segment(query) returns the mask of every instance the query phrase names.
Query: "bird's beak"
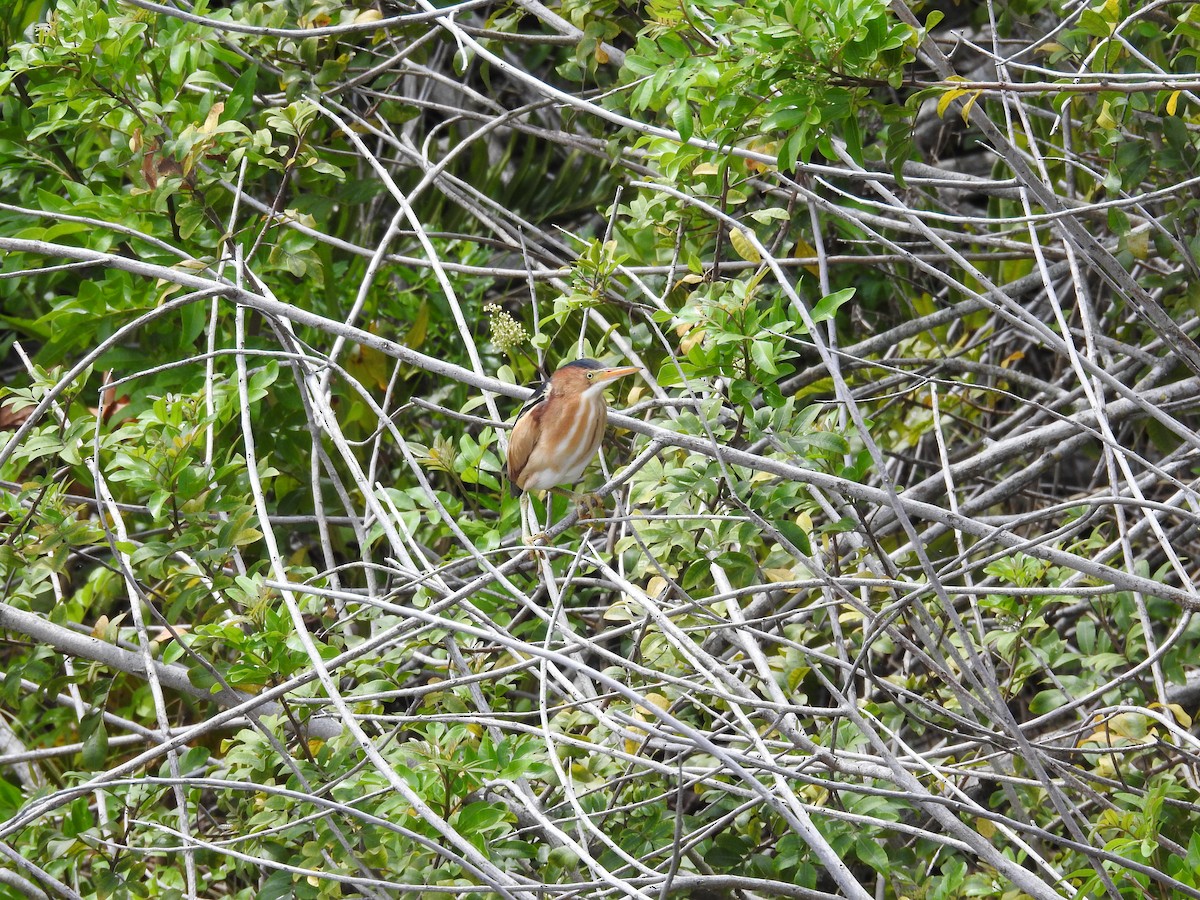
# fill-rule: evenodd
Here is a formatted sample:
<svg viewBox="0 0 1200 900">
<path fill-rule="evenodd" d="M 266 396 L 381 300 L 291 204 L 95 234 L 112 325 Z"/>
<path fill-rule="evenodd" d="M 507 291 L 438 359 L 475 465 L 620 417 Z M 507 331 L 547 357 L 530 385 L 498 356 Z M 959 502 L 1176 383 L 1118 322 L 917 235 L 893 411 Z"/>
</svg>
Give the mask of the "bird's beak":
<svg viewBox="0 0 1200 900">
<path fill-rule="evenodd" d="M 636 366 L 627 366 L 625 367 L 612 367 L 603 369 L 598 372 L 600 383 L 608 383 L 624 376 L 640 372 L 640 368 Z"/>
</svg>

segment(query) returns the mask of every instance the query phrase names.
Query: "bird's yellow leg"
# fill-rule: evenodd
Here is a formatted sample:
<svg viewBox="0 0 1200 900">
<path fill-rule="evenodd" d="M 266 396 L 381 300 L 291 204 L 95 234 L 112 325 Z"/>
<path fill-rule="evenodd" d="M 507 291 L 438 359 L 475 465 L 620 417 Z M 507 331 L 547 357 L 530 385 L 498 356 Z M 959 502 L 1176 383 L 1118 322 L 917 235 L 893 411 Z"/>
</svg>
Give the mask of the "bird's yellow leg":
<svg viewBox="0 0 1200 900">
<path fill-rule="evenodd" d="M 522 536 L 522 542 L 528 544 L 529 542 L 528 511 L 529 497 L 528 493 L 524 492 L 519 495 L 520 525 Z"/>
<path fill-rule="evenodd" d="M 521 520 L 523 543 L 531 546 L 538 543 L 546 542 L 546 536 L 539 526 L 535 511 L 533 508 L 532 499 L 529 492 L 521 493 L 520 501 L 521 507 Z"/>
</svg>

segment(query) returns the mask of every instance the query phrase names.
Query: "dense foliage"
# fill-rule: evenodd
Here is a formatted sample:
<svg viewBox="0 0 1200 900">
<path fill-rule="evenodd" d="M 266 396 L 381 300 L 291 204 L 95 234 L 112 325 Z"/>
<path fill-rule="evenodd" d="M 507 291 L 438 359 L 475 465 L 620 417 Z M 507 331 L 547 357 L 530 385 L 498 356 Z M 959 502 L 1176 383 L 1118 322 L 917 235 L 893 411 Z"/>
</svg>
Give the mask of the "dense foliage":
<svg viewBox="0 0 1200 900">
<path fill-rule="evenodd" d="M 0 897 L 982 897 L 1200 897 L 1198 534 L 1200 351 L 1200 5 L 1052 0 L 938 4 L 877 0 L 414 0 L 12 0 L 0 21 L 0 612 Z M 642 367 L 616 389 L 609 438 L 587 481 L 604 505 L 548 496 L 547 547 L 530 553 L 502 471 L 507 430 L 529 383 L 580 355 Z"/>
</svg>

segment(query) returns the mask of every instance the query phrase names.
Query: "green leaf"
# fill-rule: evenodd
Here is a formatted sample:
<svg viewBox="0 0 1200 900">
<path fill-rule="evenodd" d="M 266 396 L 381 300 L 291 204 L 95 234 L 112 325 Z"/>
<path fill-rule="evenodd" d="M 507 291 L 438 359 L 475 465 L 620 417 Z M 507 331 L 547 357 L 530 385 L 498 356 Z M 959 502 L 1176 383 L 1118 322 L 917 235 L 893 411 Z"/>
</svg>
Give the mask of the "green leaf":
<svg viewBox="0 0 1200 900">
<path fill-rule="evenodd" d="M 820 323 L 832 319 L 836 314 L 841 305 L 850 300 L 856 294 L 856 288 L 850 287 L 835 292 L 824 297 L 813 307 L 812 318 L 815 323 Z"/>
<path fill-rule="evenodd" d="M 763 126 L 765 130 L 790 130 L 803 123 L 807 122 L 812 110 L 806 108 L 785 108 L 773 113 L 764 121 Z"/>
<path fill-rule="evenodd" d="M 806 556 L 811 556 L 812 550 L 808 535 L 799 525 L 788 520 L 779 520 L 773 524 L 781 535 Z"/>
<path fill-rule="evenodd" d="M 105 769 L 108 755 L 108 739 L 105 725 L 101 714 L 97 713 L 94 717 L 94 724 L 83 744 L 81 752 L 81 760 L 85 768 L 93 771 Z"/>
<path fill-rule="evenodd" d="M 854 845 L 855 855 L 864 863 L 879 872 L 887 872 L 890 867 L 888 855 L 880 843 L 867 836 L 857 839 Z"/>
<path fill-rule="evenodd" d="M 86 796 L 80 796 L 70 803 L 69 814 L 63 824 L 63 833 L 69 837 L 74 837 L 87 831 L 95 825 L 95 821 L 90 809 L 90 798 Z"/>
<path fill-rule="evenodd" d="M 224 114 L 227 119 L 238 122 L 242 121 L 245 114 L 252 108 L 254 91 L 257 82 L 259 70 L 257 65 L 252 65 L 238 77 L 227 99 Z"/>
<path fill-rule="evenodd" d="M 286 870 L 276 870 L 264 881 L 256 896 L 256 900 L 287 900 L 293 896 L 292 885 L 292 875 Z"/>
<path fill-rule="evenodd" d="M 775 347 L 771 342 L 764 340 L 753 340 L 750 346 L 751 357 L 756 367 L 767 374 L 773 376 L 779 373 L 774 359 Z"/>
<path fill-rule="evenodd" d="M 814 448 L 831 455 L 841 456 L 849 453 L 850 449 L 848 441 L 842 435 L 827 431 L 815 431 L 805 436 L 806 442 Z"/>
<path fill-rule="evenodd" d="M 1061 689 L 1049 689 L 1040 692 L 1034 696 L 1029 705 L 1030 714 L 1041 715 L 1051 711 L 1065 704 L 1069 699 Z"/>
<path fill-rule="evenodd" d="M 1200 872 L 1200 830 L 1192 832 L 1188 847 L 1188 851 L 1184 861 L 1187 869 L 1194 873 Z"/>
<path fill-rule="evenodd" d="M 686 142 L 693 136 L 693 119 L 690 105 L 686 101 L 682 101 L 675 104 L 671 112 L 672 121 L 682 140 Z"/>
<path fill-rule="evenodd" d="M 1113 29 L 1111 24 L 1100 14 L 1092 10 L 1084 10 L 1080 16 L 1078 24 L 1080 29 L 1088 34 L 1098 38 L 1107 38 L 1111 37 Z"/>
<path fill-rule="evenodd" d="M 10 817 L 19 809 L 23 801 L 23 794 L 19 788 L 3 778 L 0 778 L 0 816 Z"/>
<path fill-rule="evenodd" d="M 778 151 L 777 156 L 779 168 L 785 171 L 794 169 L 801 154 L 805 149 L 805 136 L 804 132 L 797 130 L 788 137 Z"/>
<path fill-rule="evenodd" d="M 465 835 L 489 831 L 506 819 L 507 813 L 504 808 L 496 804 L 480 801 L 468 805 L 459 812 L 456 821 L 457 828 Z"/>
</svg>

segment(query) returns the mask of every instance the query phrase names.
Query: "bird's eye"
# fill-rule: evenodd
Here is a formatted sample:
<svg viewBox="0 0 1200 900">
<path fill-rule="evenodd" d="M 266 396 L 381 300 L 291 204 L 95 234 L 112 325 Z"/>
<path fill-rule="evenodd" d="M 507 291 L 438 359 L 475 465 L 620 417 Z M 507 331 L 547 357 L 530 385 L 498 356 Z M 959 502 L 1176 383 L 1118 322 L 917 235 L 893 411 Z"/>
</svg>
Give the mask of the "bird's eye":
<svg viewBox="0 0 1200 900">
<path fill-rule="evenodd" d="M 588 372 L 587 375 L 588 380 L 593 380 L 594 378 L 594 372 Z"/>
</svg>

